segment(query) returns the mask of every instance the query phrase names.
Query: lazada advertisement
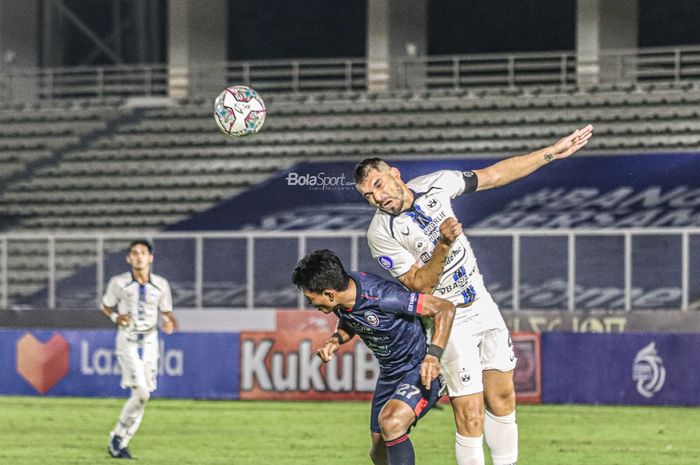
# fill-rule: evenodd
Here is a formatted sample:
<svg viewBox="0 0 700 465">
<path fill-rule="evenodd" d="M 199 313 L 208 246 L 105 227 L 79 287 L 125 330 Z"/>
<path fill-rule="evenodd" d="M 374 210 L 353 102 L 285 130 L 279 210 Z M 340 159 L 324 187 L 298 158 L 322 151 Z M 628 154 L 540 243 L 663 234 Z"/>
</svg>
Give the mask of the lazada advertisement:
<svg viewBox="0 0 700 465">
<path fill-rule="evenodd" d="M 97 331 L 60 330 L 56 331 L 36 330 L 0 330 L 0 395 L 96 396 L 123 396 L 127 393 L 120 387 L 121 373 L 115 350 L 115 332 L 107 330 Z M 152 394 L 157 397 L 234 399 L 238 398 L 238 377 L 239 339 L 237 334 L 215 333 L 178 333 L 160 338 L 160 356 L 158 366 L 158 389 Z"/>
</svg>

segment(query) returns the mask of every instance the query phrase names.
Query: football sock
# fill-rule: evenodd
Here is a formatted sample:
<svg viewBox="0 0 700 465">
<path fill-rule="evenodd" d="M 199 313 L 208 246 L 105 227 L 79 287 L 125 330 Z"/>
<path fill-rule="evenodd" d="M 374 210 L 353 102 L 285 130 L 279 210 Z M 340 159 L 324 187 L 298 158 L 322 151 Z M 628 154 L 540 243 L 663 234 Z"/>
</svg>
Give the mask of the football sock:
<svg viewBox="0 0 700 465">
<path fill-rule="evenodd" d="M 144 415 L 145 410 L 142 410 L 140 414 L 134 421 L 128 429 L 123 437 L 121 441 L 121 447 L 126 448 L 130 440 L 136 432 L 140 425 Z"/>
<path fill-rule="evenodd" d="M 517 463 L 518 455 L 518 429 L 515 417 L 515 412 L 505 416 L 500 417 L 495 415 L 487 410 L 485 410 L 484 427 L 484 435 L 490 450 L 490 454 L 494 465 L 509 465 Z"/>
<path fill-rule="evenodd" d="M 460 465 L 485 465 L 485 458 L 483 448 L 483 435 L 478 437 L 466 437 L 456 433 L 455 451 L 457 464 Z"/>
<path fill-rule="evenodd" d="M 415 465 L 415 455 L 413 446 L 408 434 L 407 433 L 391 441 L 386 441 L 385 444 L 387 452 L 388 465 Z"/>
<path fill-rule="evenodd" d="M 146 388 L 140 387 L 138 388 L 132 388 L 131 394 L 124 406 L 114 430 L 114 434 L 122 438 L 121 447 L 126 447 L 131 436 L 135 433 L 139 426 L 145 410 L 145 405 L 150 397 L 149 391 Z"/>
</svg>

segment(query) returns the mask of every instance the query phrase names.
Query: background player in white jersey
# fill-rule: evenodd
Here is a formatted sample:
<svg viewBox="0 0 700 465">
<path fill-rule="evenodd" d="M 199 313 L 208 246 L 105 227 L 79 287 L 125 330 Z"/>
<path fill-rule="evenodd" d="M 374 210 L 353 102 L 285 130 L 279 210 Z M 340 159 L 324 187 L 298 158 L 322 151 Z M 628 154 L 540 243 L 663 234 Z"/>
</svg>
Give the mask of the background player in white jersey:
<svg viewBox="0 0 700 465">
<path fill-rule="evenodd" d="M 373 257 L 409 289 L 446 298 L 458 307 L 451 334 L 441 360 L 442 368 L 454 412 L 456 425 L 456 456 L 459 465 L 480 465 L 484 463 L 483 440 L 485 435 L 494 465 L 513 464 L 517 462 L 518 448 L 513 372 L 515 360 L 510 336 L 497 306 L 485 287 L 469 242 L 462 232 L 462 226 L 454 217 L 451 200 L 464 193 L 500 187 L 528 175 L 554 160 L 568 157 L 586 145 L 592 134 L 592 128 L 589 124 L 552 145 L 525 155 L 505 159 L 482 169 L 464 172 L 445 170 L 418 177 L 406 183 L 401 178 L 399 170 L 378 158 L 365 159 L 357 165 L 354 176 L 357 189 L 377 211 L 368 229 L 368 241 Z"/>
<path fill-rule="evenodd" d="M 122 410 L 117 423 L 111 434 L 108 451 L 112 457 L 131 459 L 127 446 L 140 425 L 150 393 L 156 389 L 159 352 L 158 333 L 157 329 L 159 313 L 163 322 L 162 329 L 167 334 L 171 334 L 178 325 L 172 311 L 172 297 L 169 283 L 166 279 L 150 272 L 151 265 L 153 261 L 152 246 L 148 241 L 138 240 L 131 243 L 126 260 L 131 265 L 132 271 L 115 276 L 109 281 L 106 292 L 102 300 L 102 312 L 117 325 L 116 351 L 122 373 L 121 387 L 131 389 L 131 393 Z"/>
</svg>

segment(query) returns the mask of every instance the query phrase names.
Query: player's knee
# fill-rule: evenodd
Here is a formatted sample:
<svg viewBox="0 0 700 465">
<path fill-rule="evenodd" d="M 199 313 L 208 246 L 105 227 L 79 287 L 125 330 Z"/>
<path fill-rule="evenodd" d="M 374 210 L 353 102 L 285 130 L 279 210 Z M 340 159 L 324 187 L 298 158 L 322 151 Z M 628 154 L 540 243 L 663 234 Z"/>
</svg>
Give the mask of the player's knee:
<svg viewBox="0 0 700 465">
<path fill-rule="evenodd" d="M 406 426 L 402 420 L 398 416 L 390 414 L 380 416 L 380 426 L 384 440 L 391 440 L 396 438 L 400 436 L 406 432 Z"/>
<path fill-rule="evenodd" d="M 513 389 L 506 389 L 486 396 L 486 408 L 492 413 L 497 416 L 505 416 L 514 412 L 516 405 L 516 396 Z"/>
<path fill-rule="evenodd" d="M 150 393 L 147 389 L 143 388 L 138 388 L 133 391 L 134 398 L 135 397 L 141 405 L 144 405 L 150 398 Z"/>
<path fill-rule="evenodd" d="M 483 409 L 481 405 L 474 403 L 464 403 L 454 412 L 459 434 L 470 436 L 480 435 L 483 431 Z"/>
</svg>

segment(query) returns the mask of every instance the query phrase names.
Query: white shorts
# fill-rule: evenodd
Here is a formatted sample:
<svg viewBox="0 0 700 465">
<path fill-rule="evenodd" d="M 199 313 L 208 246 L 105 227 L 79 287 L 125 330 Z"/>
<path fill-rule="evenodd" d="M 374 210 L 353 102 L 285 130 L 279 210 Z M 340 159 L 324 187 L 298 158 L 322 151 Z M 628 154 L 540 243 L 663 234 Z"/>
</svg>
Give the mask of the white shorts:
<svg viewBox="0 0 700 465">
<path fill-rule="evenodd" d="M 151 392 L 157 389 L 157 379 L 159 352 L 158 332 L 154 330 L 147 333 L 135 333 L 120 328 L 117 333 L 116 342 L 116 352 L 120 365 L 122 375 L 121 382 L 121 388 L 142 387 L 146 388 Z"/>
<path fill-rule="evenodd" d="M 456 317 L 444 352 L 441 358 L 441 373 L 446 384 L 448 396 L 453 397 L 469 395 L 483 391 L 483 380 L 482 371 L 487 370 L 495 370 L 506 372 L 514 369 L 517 361 L 514 353 L 512 341 L 508 330 L 499 314 L 495 324 L 485 326 L 469 319 Z M 470 307 L 458 309 L 458 313 L 469 312 Z"/>
</svg>

